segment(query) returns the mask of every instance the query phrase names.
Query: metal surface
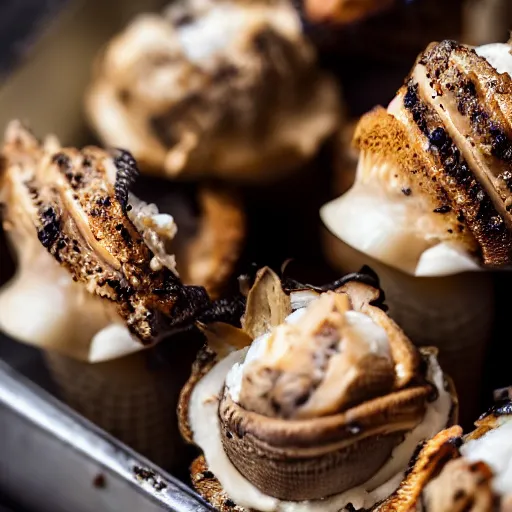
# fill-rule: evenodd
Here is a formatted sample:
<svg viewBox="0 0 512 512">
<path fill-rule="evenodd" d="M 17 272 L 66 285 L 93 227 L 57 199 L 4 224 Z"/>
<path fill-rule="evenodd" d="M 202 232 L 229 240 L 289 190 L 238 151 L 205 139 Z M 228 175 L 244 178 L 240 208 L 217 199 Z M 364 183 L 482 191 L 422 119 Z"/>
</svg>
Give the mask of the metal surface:
<svg viewBox="0 0 512 512">
<path fill-rule="evenodd" d="M 0 489 L 29 510 L 45 512 L 107 512 L 111 511 L 136 512 L 145 511 L 206 512 L 212 509 L 184 485 L 70 410 L 37 386 L 19 374 L 5 363 L 0 363 L 0 474 Z M 150 471 L 144 478 L 140 478 L 141 469 Z"/>
</svg>

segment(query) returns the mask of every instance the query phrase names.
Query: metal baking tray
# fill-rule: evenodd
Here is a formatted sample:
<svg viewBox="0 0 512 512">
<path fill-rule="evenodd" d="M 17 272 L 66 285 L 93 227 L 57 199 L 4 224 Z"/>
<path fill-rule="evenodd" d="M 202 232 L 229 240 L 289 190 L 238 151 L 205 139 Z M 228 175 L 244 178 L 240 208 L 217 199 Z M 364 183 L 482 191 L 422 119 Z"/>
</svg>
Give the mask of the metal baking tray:
<svg viewBox="0 0 512 512">
<path fill-rule="evenodd" d="M 5 361 L 0 361 L 0 492 L 27 511 L 48 512 L 107 512 L 111 511 L 138 512 L 143 511 L 206 512 L 212 510 L 205 502 L 185 485 L 68 408 L 42 387 L 50 384 L 44 373 L 37 351 L 0 336 L 1 349 L 0 354 Z M 30 380 L 20 372 L 33 376 Z"/>
<path fill-rule="evenodd" d="M 54 396 L 52 383 L 38 351 L 0 335 L 0 504 L 5 497 L 13 509 L 31 512 L 105 512 L 122 510 L 126 512 L 154 511 L 197 512 L 212 510 L 204 501 L 185 485 L 71 410 Z M 39 134 L 56 133 L 66 145 L 84 145 L 93 141 L 87 128 L 82 110 L 82 99 L 92 68 L 94 57 L 106 41 L 121 28 L 138 12 L 158 10 L 165 2 L 159 0 L 123 0 L 119 2 L 50 0 L 3 0 L 0 4 L 0 125 L 2 129 L 11 118 L 23 119 Z M 0 252 L 0 274 L 4 280 L 13 268 L 5 252 Z"/>
</svg>

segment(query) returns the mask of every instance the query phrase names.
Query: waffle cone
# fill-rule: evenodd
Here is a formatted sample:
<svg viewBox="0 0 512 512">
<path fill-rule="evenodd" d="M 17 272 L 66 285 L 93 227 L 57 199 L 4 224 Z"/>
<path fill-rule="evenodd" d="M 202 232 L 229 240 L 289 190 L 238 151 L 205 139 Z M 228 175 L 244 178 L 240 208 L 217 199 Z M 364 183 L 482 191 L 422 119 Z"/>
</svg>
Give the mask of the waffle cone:
<svg viewBox="0 0 512 512">
<path fill-rule="evenodd" d="M 58 388 L 62 399 L 76 411 L 118 439 L 155 463 L 165 468 L 171 468 L 179 464 L 182 449 L 179 439 L 176 416 L 177 396 L 180 384 L 173 370 L 163 361 L 159 359 L 150 351 L 140 352 L 111 361 L 94 364 L 76 360 L 51 352 L 45 354 L 47 365 Z"/>
</svg>

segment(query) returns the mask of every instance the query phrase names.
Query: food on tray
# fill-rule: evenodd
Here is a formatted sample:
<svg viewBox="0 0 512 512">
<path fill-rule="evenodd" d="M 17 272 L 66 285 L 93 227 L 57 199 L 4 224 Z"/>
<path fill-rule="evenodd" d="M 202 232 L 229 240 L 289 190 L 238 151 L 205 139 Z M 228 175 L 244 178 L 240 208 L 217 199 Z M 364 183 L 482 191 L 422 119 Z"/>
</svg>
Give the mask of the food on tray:
<svg viewBox="0 0 512 512">
<path fill-rule="evenodd" d="M 449 274 L 477 269 L 480 264 L 494 268 L 510 265 L 512 256 L 511 218 L 509 211 L 512 206 L 508 176 L 512 171 L 512 143 L 508 134 L 511 128 L 510 109 L 512 105 L 512 58 L 510 45 L 498 44 L 472 49 L 451 41 L 432 44 L 419 58 L 409 77 L 387 109 L 378 107 L 361 119 L 353 141 L 361 152 L 356 182 L 350 191 L 324 207 L 322 213 L 325 223 L 336 236 L 363 252 L 405 272 L 423 276 Z M 360 222 L 344 222 L 348 218 L 357 218 Z"/>
<path fill-rule="evenodd" d="M 172 332 L 193 325 L 199 312 L 208 308 L 210 300 L 204 288 L 181 284 L 172 250 L 172 241 L 177 229 L 172 216 L 159 213 L 155 206 L 144 203 L 129 193 L 129 188 L 137 173 L 136 162 L 128 152 L 121 150 L 105 151 L 95 147 L 87 147 L 82 150 L 61 147 L 55 138 L 50 137 L 42 144 L 27 130 L 14 121 L 8 128 L 2 152 L 4 163 L 1 179 L 4 227 L 18 256 L 18 272 L 12 281 L 4 287 L 0 296 L 0 326 L 14 337 L 86 359 L 108 359 L 153 343 Z"/>
</svg>

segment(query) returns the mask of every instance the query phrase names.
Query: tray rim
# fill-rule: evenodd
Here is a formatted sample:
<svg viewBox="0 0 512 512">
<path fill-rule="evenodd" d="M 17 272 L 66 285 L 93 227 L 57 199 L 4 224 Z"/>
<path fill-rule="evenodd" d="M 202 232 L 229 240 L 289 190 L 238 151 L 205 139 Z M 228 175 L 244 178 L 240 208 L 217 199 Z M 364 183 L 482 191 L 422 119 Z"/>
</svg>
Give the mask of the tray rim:
<svg viewBox="0 0 512 512">
<path fill-rule="evenodd" d="M 177 512 L 205 512 L 215 510 L 188 486 L 89 421 L 25 376 L 21 374 L 5 361 L 0 361 L 0 406 L 6 407 L 21 418 L 96 464 L 114 476 L 126 482 L 137 492 L 143 493 L 144 497 L 169 510 Z M 135 468 L 149 470 L 155 477 L 144 479 L 138 477 Z"/>
</svg>

